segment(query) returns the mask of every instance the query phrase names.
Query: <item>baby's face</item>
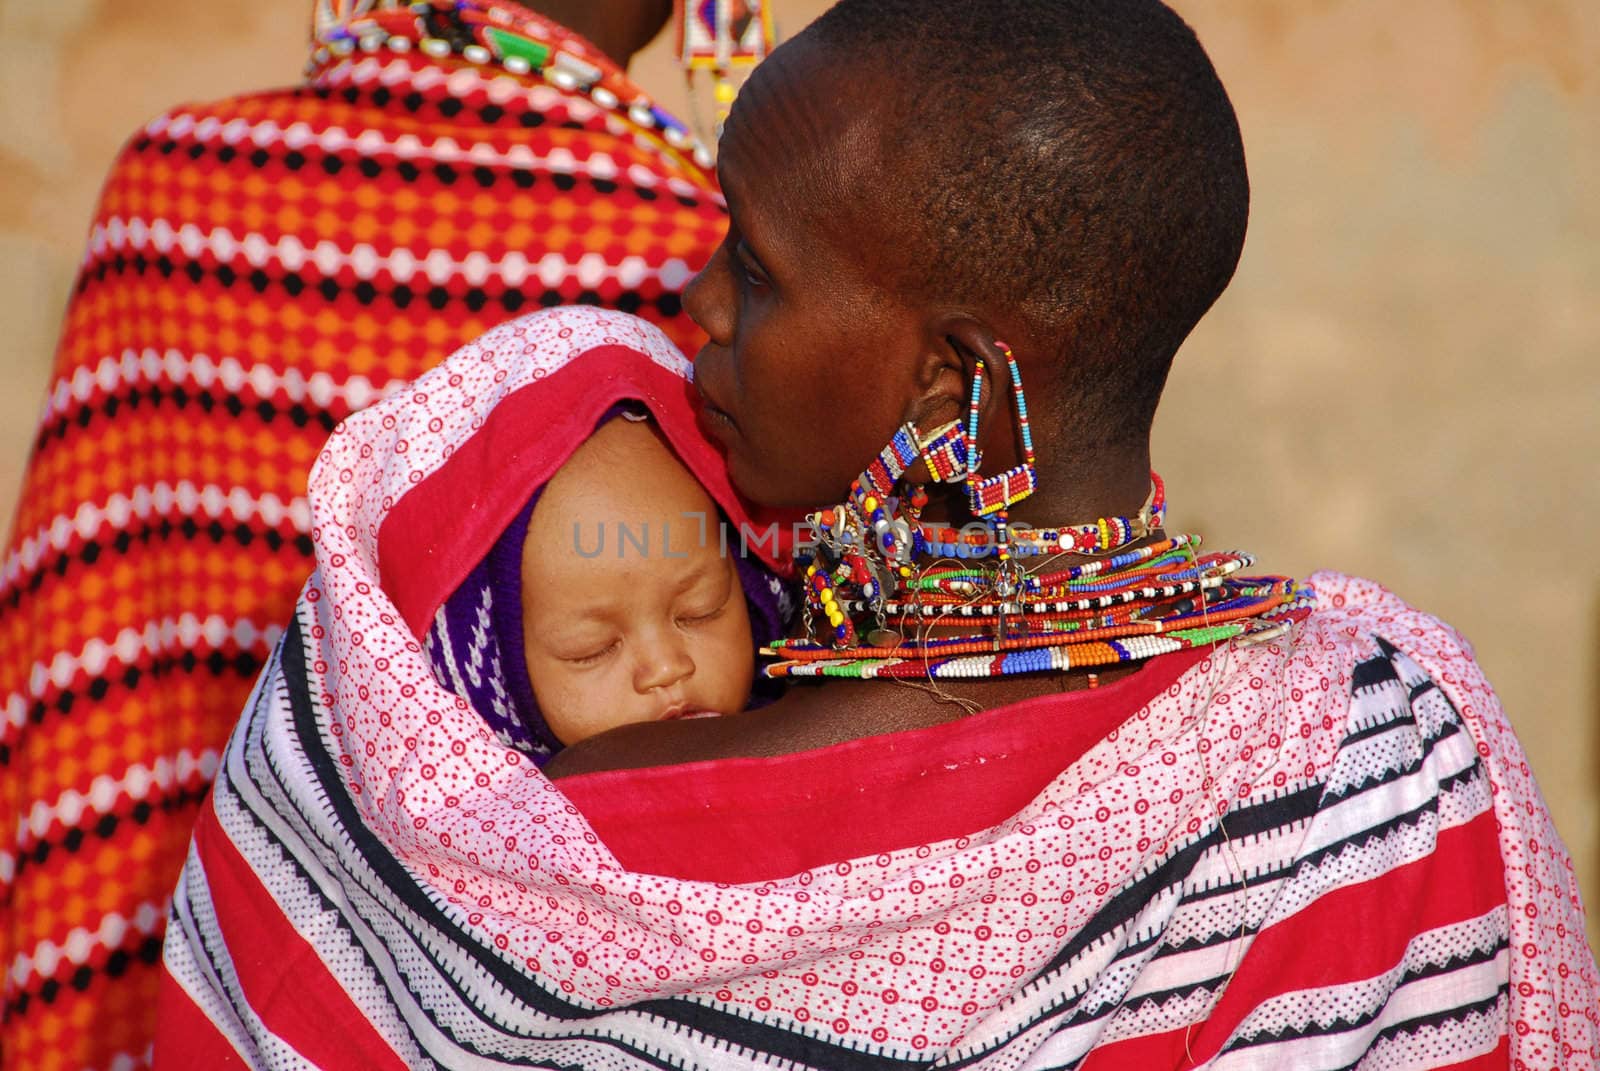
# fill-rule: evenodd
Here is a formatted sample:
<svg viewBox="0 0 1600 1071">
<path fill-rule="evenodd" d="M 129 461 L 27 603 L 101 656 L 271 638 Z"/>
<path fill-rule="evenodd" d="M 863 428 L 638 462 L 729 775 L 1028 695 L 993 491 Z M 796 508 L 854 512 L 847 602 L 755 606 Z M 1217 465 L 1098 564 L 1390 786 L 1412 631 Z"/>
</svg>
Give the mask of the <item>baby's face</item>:
<svg viewBox="0 0 1600 1071">
<path fill-rule="evenodd" d="M 529 677 L 541 712 L 556 737 L 567 745 L 625 724 L 709 714 L 737 714 L 747 703 L 753 674 L 754 654 L 748 610 L 733 559 L 719 551 L 716 508 L 705 491 L 672 454 L 652 425 L 618 418 L 599 429 L 551 480 L 533 511 L 523 555 L 524 636 Z"/>
</svg>

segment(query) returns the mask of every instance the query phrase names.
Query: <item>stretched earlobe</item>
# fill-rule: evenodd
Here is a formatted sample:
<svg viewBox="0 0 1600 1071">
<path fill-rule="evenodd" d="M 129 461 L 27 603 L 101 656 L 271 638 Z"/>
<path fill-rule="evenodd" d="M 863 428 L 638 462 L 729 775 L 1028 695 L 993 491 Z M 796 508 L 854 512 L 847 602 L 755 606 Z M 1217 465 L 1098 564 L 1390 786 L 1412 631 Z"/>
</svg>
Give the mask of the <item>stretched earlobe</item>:
<svg viewBox="0 0 1600 1071">
<path fill-rule="evenodd" d="M 939 427 L 953 420 L 967 421 L 970 405 L 970 389 L 981 362 L 992 371 L 1006 367 L 1004 353 L 994 342 L 998 333 L 990 324 L 963 313 L 941 317 L 928 324 L 926 343 L 913 382 L 917 393 L 908 403 L 902 419 L 922 428 Z M 984 420 L 989 420 L 996 401 L 994 387 L 1008 389 L 1008 382 L 997 380 L 981 384 L 980 406 Z"/>
<path fill-rule="evenodd" d="M 959 353 L 948 347 L 935 347 L 924 354 L 914 382 L 917 393 L 908 401 L 902 421 L 923 428 L 934 428 L 966 417 L 967 389 L 970 380 L 970 368 Z"/>
</svg>

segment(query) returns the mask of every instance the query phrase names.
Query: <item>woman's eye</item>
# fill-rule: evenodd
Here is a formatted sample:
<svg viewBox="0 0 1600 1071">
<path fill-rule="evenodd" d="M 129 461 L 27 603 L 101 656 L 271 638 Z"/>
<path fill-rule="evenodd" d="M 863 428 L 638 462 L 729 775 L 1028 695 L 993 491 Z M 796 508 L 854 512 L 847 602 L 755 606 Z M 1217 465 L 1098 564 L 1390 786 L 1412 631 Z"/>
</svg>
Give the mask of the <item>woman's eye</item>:
<svg viewBox="0 0 1600 1071">
<path fill-rule="evenodd" d="M 735 248 L 735 261 L 742 276 L 749 285 L 757 287 L 764 287 L 769 285 L 769 279 L 741 244 Z"/>
</svg>

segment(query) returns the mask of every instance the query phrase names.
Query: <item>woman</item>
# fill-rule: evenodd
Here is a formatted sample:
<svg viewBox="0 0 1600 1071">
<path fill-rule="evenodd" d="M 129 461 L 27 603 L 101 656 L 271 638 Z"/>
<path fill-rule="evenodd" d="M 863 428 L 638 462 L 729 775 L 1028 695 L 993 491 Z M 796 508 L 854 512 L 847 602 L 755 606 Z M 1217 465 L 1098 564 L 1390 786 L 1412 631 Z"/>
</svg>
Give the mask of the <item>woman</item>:
<svg viewBox="0 0 1600 1071">
<path fill-rule="evenodd" d="M 1431 681 L 1466 665 L 1449 632 L 1374 586 L 1328 573 L 1314 577 L 1320 601 L 1289 647 L 1280 642 L 1169 655 L 1114 683 L 1007 705 L 947 724 L 784 755 L 549 779 L 440 676 L 424 648 L 430 623 L 467 571 L 601 410 L 622 397 L 646 397 L 671 442 L 757 547 L 766 528 L 749 519 L 693 423 L 685 366 L 659 335 L 612 313 L 556 309 L 501 328 L 404 392 L 347 421 L 322 454 L 310 487 L 320 563 L 229 747 L 175 898 L 155 1056 L 157 1066 L 571 1066 L 818 1067 L 1099 1060 L 1110 1066 L 1184 1066 L 1241 1049 L 1297 1065 L 1306 1051 L 1384 1051 L 1403 1066 L 1429 1066 L 1437 1033 L 1375 1030 L 1366 1018 L 1286 1034 L 1281 1024 L 1339 1002 L 1415 1009 L 1423 1000 L 1460 1002 L 1470 1013 L 1435 1023 L 1488 1067 L 1540 1039 L 1505 1036 L 1506 898 L 1474 868 L 1500 854 L 1499 816 L 1520 831 L 1523 784 L 1470 745 L 1498 722 L 1479 683 L 1454 677 L 1465 720 Z M 736 718 L 660 725 L 750 726 L 759 742 L 793 709 L 783 701 Z M 1398 949 L 1407 967 L 1370 985 L 1337 983 Z M 1420 663 L 1365 636 L 1375 617 L 1406 636 Z M 1562 918 L 1560 898 L 1518 886 L 1512 903 Z M 555 433 L 537 416 L 556 393 L 573 416 Z M 1577 972 L 1561 983 L 1573 998 L 1593 983 Z M 1525 981 L 1544 963 L 1536 958 L 1509 965 Z M 1362 786 L 1394 762 L 1399 779 Z"/>
</svg>

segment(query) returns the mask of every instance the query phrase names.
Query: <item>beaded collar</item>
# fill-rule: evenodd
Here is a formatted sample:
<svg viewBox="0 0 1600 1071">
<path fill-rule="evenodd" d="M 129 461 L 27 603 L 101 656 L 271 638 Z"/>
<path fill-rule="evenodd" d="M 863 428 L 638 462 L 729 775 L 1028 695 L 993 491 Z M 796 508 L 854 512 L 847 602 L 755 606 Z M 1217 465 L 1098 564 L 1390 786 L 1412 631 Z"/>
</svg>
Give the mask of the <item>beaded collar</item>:
<svg viewBox="0 0 1600 1071">
<path fill-rule="evenodd" d="M 1164 483 L 1156 472 L 1151 472 L 1152 490 L 1143 507 L 1134 515 L 1101 518 L 1091 523 L 1050 528 L 1034 528 L 1013 521 L 1008 526 L 1009 552 L 1021 556 L 1064 553 L 1103 553 L 1147 537 L 1163 527 L 1166 503 Z M 964 559 L 985 557 L 998 553 L 992 528 L 982 523 L 958 527 L 918 523 L 914 536 L 917 553 L 928 556 Z"/>
<path fill-rule="evenodd" d="M 1036 456 L 1019 362 L 1010 346 L 996 338 L 974 361 L 966 425 L 953 422 L 925 434 L 912 423 L 904 424 L 854 482 L 844 504 L 811 515 L 812 538 L 796 551 L 804 580 L 806 637 L 772 644 L 764 652 L 775 661 L 763 670 L 768 677 L 833 676 L 864 678 L 980 678 L 1121 664 L 1201 645 L 1256 641 L 1287 628 L 1287 620 L 1309 607 L 1310 590 L 1285 577 L 1237 577 L 1254 560 L 1239 552 L 1198 556 L 1199 536 L 1164 536 L 1165 487 L 1152 471 L 1151 492 L 1136 515 L 1041 529 L 1012 523 L 1008 510 L 1038 488 Z M 1021 462 L 998 474 L 984 476 L 979 445 L 982 387 L 997 354 L 1005 362 Z M 929 497 L 923 485 L 901 483 L 919 461 L 936 483 L 965 483 L 972 522 L 960 529 L 921 522 Z M 1031 573 L 1018 558 L 1049 555 Z M 1090 555 L 1088 562 L 1060 562 L 1059 555 Z M 951 635 L 952 624 L 980 630 Z"/>
<path fill-rule="evenodd" d="M 916 522 L 926 492 L 913 486 L 896 498 L 853 492 L 855 508 L 838 507 L 813 517 L 818 539 L 800 554 L 805 585 L 807 638 L 783 640 L 766 648 L 768 677 L 836 677 L 934 680 L 989 677 L 1090 668 L 1145 660 L 1165 653 L 1234 641 L 1259 642 L 1280 634 L 1310 606 L 1310 589 L 1285 576 L 1241 576 L 1255 559 L 1237 551 L 1201 555 L 1199 535 L 1161 533 L 1166 491 L 1155 473 L 1145 506 L 1134 517 L 1108 517 L 1086 524 L 1034 529 L 1012 526 L 1004 531 L 1010 553 L 1049 556 L 1031 573 L 998 549 L 995 529 L 976 523 L 959 530 Z M 910 450 L 890 445 L 888 469 L 861 480 L 878 492 L 909 466 Z M 1092 555 L 1091 560 L 1051 565 L 1065 555 Z M 912 561 L 905 537 L 911 532 L 918 563 Z M 937 433 L 918 445 L 925 447 L 940 441 Z M 929 466 L 937 477 L 945 466 Z"/>
<path fill-rule="evenodd" d="M 308 75 L 313 78 L 356 53 L 403 55 L 417 50 L 436 62 L 505 73 L 523 82 L 540 79 L 566 93 L 584 96 L 603 112 L 621 119 L 651 148 L 674 160 L 693 181 L 707 189 L 715 189 L 713 153 L 679 120 L 661 108 L 608 57 L 581 36 L 511 0 L 317 0 Z"/>
</svg>

